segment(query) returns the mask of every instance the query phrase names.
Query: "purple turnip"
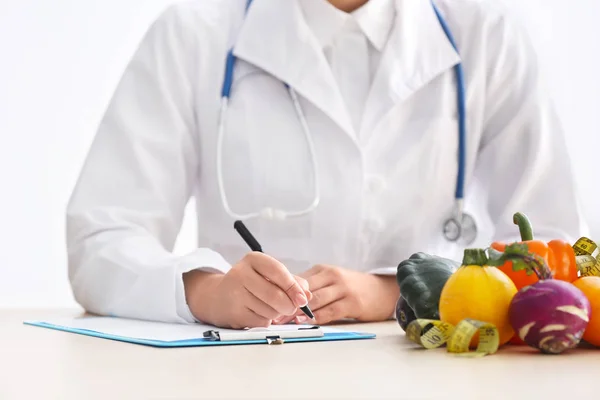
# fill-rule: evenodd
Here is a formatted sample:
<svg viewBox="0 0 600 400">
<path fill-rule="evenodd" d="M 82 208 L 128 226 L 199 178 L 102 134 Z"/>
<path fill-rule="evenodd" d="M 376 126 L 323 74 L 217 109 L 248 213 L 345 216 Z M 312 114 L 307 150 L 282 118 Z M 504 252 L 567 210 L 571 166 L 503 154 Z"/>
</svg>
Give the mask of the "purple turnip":
<svg viewBox="0 0 600 400">
<path fill-rule="evenodd" d="M 568 349 L 576 347 L 579 343 L 591 317 L 591 307 L 588 299 L 581 291 L 569 282 L 551 279 L 545 279 L 523 288 L 514 296 L 509 309 L 509 322 L 519 337 L 530 346 L 539 349 L 545 353 L 560 353 Z"/>
<path fill-rule="evenodd" d="M 520 338 L 530 346 L 548 354 L 559 354 L 578 345 L 591 317 L 591 306 L 589 301 L 582 291 L 569 282 L 553 279 L 549 268 L 544 259 L 533 253 L 529 253 L 525 243 L 520 243 L 507 246 L 504 253 L 496 253 L 494 264 L 503 262 L 507 260 L 513 261 L 513 269 L 531 269 L 539 276 L 539 281 L 531 285 L 523 287 L 513 298 L 509 310 L 509 320 L 512 327 Z"/>
</svg>

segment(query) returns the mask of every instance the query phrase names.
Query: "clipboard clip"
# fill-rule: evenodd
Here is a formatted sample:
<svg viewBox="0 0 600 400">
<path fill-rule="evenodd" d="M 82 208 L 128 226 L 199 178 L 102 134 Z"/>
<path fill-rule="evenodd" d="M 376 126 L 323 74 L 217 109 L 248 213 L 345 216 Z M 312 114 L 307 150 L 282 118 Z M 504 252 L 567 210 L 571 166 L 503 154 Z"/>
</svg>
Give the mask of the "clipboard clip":
<svg viewBox="0 0 600 400">
<path fill-rule="evenodd" d="M 313 325 L 306 327 L 301 327 L 297 329 L 299 330 L 315 330 L 320 328 L 320 326 L 318 325 Z"/>
<path fill-rule="evenodd" d="M 219 341 L 220 340 L 220 336 L 218 331 L 214 330 L 208 330 L 210 331 L 206 331 L 203 333 L 203 337 L 209 340 Z"/>
<path fill-rule="evenodd" d="M 221 340 L 219 332 L 215 330 L 211 330 L 203 332 L 203 337 L 208 340 L 216 341 L 220 341 Z M 284 339 L 279 335 L 274 335 L 270 336 L 266 336 L 265 338 L 268 344 L 280 345 L 285 343 Z"/>
<path fill-rule="evenodd" d="M 271 344 L 278 345 L 284 344 L 285 341 L 278 335 L 274 336 L 267 336 L 266 339 L 268 344 L 271 345 Z"/>
<path fill-rule="evenodd" d="M 295 329 L 286 329 L 282 328 L 282 330 L 262 328 L 254 328 L 236 331 L 225 329 L 226 330 L 213 329 L 203 332 L 203 336 L 204 340 L 218 342 L 256 342 L 257 340 L 269 344 L 281 344 L 285 343 L 284 339 L 308 338 L 321 337 L 324 335 L 319 326 L 301 326 Z M 292 342 L 295 340 L 289 340 Z"/>
</svg>

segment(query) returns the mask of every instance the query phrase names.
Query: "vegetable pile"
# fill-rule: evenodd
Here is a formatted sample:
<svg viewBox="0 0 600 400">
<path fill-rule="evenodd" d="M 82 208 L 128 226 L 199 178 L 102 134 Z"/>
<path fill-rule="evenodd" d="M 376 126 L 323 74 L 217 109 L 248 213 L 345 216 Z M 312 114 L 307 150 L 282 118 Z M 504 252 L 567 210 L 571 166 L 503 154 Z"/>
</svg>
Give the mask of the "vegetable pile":
<svg viewBox="0 0 600 400">
<path fill-rule="evenodd" d="M 466 352 L 476 349 L 471 355 L 491 354 L 504 345 L 526 345 L 545 354 L 560 354 L 576 348 L 583 342 L 600 348 L 600 255 L 594 257 L 596 243 L 583 237 L 573 245 L 561 240 L 545 242 L 534 240 L 530 221 L 523 213 L 515 213 L 514 219 L 521 236 L 521 241 L 509 244 L 494 242 L 486 249 L 465 249 L 462 263 L 418 252 L 398 265 L 397 280 L 401 294 L 396 307 L 396 318 L 407 338 L 427 348 L 434 348 L 446 344 L 450 352 Z"/>
</svg>

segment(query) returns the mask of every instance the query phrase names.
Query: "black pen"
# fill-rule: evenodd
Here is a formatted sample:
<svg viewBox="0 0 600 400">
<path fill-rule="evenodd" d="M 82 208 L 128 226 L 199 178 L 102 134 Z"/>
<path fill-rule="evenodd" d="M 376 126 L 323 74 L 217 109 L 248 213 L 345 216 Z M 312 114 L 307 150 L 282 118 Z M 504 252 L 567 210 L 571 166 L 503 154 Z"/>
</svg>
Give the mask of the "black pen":
<svg viewBox="0 0 600 400">
<path fill-rule="evenodd" d="M 238 220 L 234 224 L 234 229 L 239 233 L 242 238 L 248 245 L 252 251 L 260 252 L 263 253 L 262 248 L 258 241 L 255 238 L 248 229 L 243 223 L 243 222 Z M 314 315 L 307 304 L 306 306 L 300 308 L 309 318 L 314 319 Z"/>
</svg>

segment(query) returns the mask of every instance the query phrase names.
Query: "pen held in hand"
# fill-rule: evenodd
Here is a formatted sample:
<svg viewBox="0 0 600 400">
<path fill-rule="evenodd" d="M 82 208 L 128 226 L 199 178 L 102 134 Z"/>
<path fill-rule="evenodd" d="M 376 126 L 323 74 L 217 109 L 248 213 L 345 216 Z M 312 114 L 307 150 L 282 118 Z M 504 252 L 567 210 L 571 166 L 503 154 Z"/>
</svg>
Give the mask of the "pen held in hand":
<svg viewBox="0 0 600 400">
<path fill-rule="evenodd" d="M 243 222 L 238 220 L 234 224 L 234 228 L 248 245 L 252 251 L 261 252 L 262 254 L 262 247 L 256 239 L 251 233 L 248 229 Z M 300 308 L 304 314 L 308 316 L 309 318 L 314 319 L 314 315 L 310 309 L 308 305 Z"/>
</svg>

